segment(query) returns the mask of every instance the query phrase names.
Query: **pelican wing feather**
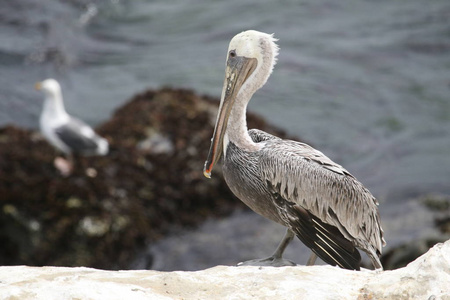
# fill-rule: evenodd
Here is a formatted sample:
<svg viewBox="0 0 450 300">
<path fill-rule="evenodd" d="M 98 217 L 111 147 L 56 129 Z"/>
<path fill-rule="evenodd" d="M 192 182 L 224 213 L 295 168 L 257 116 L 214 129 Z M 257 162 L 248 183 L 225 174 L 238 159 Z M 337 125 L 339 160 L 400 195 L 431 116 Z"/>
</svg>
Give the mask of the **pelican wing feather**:
<svg viewBox="0 0 450 300">
<path fill-rule="evenodd" d="M 330 225 L 338 229 L 342 236 L 367 253 L 376 267 L 381 266 L 379 259 L 384 244 L 383 233 L 377 208 L 378 202 L 368 190 L 343 167 L 335 163 L 321 152 L 304 143 L 276 138 L 270 139 L 267 135 L 264 141 L 265 145 L 259 151 L 259 165 L 261 179 L 267 184 L 267 188 L 286 201 L 284 211 L 289 213 L 287 226 L 292 227 L 292 219 L 298 218 L 298 211 L 303 209 L 316 218 L 316 222 Z M 249 132 L 251 136 L 262 135 L 261 133 Z M 299 209 L 286 209 L 287 203 L 293 207 Z"/>
</svg>

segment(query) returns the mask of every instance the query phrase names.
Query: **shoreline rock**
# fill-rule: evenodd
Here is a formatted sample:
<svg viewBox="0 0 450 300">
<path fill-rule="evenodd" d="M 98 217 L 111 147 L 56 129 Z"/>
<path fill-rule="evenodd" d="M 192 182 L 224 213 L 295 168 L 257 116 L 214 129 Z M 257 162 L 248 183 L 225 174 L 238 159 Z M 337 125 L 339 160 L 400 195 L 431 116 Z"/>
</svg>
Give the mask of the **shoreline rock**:
<svg viewBox="0 0 450 300">
<path fill-rule="evenodd" d="M 269 267 L 236 267 L 218 266 L 208 269 L 194 272 L 180 271 L 169 272 L 151 271 L 107 271 L 81 267 L 74 268 L 62 267 L 30 267 L 24 266 L 0 267 L 0 300 L 21 299 L 57 299 L 61 300 L 72 299 L 204 299 L 414 299 L 444 300 L 450 298 L 450 241 L 436 245 L 426 253 L 407 266 L 396 270 L 379 272 L 366 270 L 360 272 L 346 270 L 329 266 L 304 266 L 275 268 Z"/>
</svg>

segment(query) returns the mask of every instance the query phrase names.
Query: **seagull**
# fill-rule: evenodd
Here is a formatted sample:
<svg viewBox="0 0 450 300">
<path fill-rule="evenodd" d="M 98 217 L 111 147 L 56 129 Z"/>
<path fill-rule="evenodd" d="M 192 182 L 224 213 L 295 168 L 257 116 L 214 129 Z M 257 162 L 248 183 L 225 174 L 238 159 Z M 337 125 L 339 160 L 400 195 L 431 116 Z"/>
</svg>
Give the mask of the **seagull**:
<svg viewBox="0 0 450 300">
<path fill-rule="evenodd" d="M 35 84 L 35 89 L 44 91 L 45 99 L 42 112 L 40 116 L 40 131 L 50 144 L 60 151 L 66 154 L 71 160 L 73 155 L 91 156 L 96 155 L 102 156 L 107 154 L 109 150 L 109 144 L 107 140 L 97 135 L 91 127 L 82 121 L 69 115 L 65 109 L 60 84 L 54 79 L 47 79 Z M 70 174 L 71 165 L 67 171 L 60 170 L 66 175 Z M 60 160 L 54 164 L 61 164 Z"/>
<path fill-rule="evenodd" d="M 321 152 L 306 144 L 291 140 L 284 140 L 257 129 L 247 130 L 246 109 L 253 94 L 264 85 L 272 72 L 279 49 L 273 35 L 251 30 L 236 35 L 231 41 L 228 49 L 224 84 L 217 118 L 209 152 L 203 172 L 209 179 L 213 168 L 223 153 L 223 172 L 226 183 L 234 194 L 255 212 L 287 228 L 286 234 L 272 256 L 241 263 L 241 265 L 268 265 L 272 266 L 295 265 L 295 263 L 282 258 L 283 251 L 296 235 L 313 252 L 306 265 L 313 265 L 317 256 L 330 265 L 352 270 L 360 270 L 361 256 L 357 248 L 366 252 L 376 270 L 382 270 L 382 265 L 379 258 L 385 243 L 381 226 L 377 200 L 359 181 L 344 168 L 330 159 Z"/>
</svg>

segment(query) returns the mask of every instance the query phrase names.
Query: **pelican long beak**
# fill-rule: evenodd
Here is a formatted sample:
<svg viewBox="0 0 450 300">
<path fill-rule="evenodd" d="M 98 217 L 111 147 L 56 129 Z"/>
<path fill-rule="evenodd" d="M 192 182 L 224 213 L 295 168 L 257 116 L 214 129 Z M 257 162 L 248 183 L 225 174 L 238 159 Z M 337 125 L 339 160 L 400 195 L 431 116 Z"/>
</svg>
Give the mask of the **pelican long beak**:
<svg viewBox="0 0 450 300">
<path fill-rule="evenodd" d="M 36 90 L 41 90 L 42 89 L 42 85 L 41 82 L 37 82 L 37 84 L 36 82 L 34 86 Z"/>
<path fill-rule="evenodd" d="M 233 57 L 229 57 L 227 61 L 226 72 L 220 105 L 213 136 L 211 141 L 211 145 L 207 159 L 205 163 L 203 173 L 205 177 L 210 178 L 212 170 L 216 162 L 219 160 L 223 150 L 223 140 L 227 127 L 230 114 L 235 101 L 240 89 L 256 68 L 257 64 L 257 60 L 254 58 L 249 58 L 241 56 L 237 56 Z"/>
</svg>

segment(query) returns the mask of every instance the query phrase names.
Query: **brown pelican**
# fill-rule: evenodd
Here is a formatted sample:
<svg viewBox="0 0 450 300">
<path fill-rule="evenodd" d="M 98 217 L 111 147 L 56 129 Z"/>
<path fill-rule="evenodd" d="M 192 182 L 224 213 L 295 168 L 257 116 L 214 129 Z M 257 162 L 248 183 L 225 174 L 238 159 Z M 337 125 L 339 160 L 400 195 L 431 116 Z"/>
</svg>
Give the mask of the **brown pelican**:
<svg viewBox="0 0 450 300">
<path fill-rule="evenodd" d="M 250 30 L 240 33 L 231 40 L 227 56 L 225 77 L 221 99 L 210 151 L 204 167 L 204 175 L 209 178 L 212 170 L 223 152 L 223 173 L 228 186 L 237 197 L 258 214 L 287 227 L 287 232 L 274 254 L 266 259 L 249 261 L 248 264 L 264 265 L 283 265 L 294 264 L 281 258 L 285 248 L 295 235 L 314 252 L 307 264 L 313 264 L 317 255 L 328 264 L 354 270 L 360 270 L 361 255 L 356 248 L 363 250 L 371 260 L 375 268 L 383 270 L 379 257 L 385 244 L 377 206 L 377 201 L 367 189 L 343 167 L 335 163 L 321 152 L 306 144 L 290 140 L 284 140 L 259 130 L 247 130 L 246 115 L 246 107 L 253 94 L 265 84 L 275 65 L 278 48 L 272 35 Z"/>
<path fill-rule="evenodd" d="M 46 80 L 36 83 L 35 88 L 43 91 L 45 95 L 45 99 L 42 112 L 40 118 L 40 126 L 41 132 L 51 145 L 68 155 L 70 159 L 72 154 L 91 155 L 106 155 L 109 149 L 109 145 L 107 140 L 97 135 L 92 128 L 80 120 L 69 115 L 65 110 L 60 85 L 55 79 L 47 79 Z M 59 170 L 67 176 L 71 166 L 66 166 Z M 59 161 L 61 166 L 64 164 Z M 57 160 L 54 164 L 58 164 Z"/>
</svg>

